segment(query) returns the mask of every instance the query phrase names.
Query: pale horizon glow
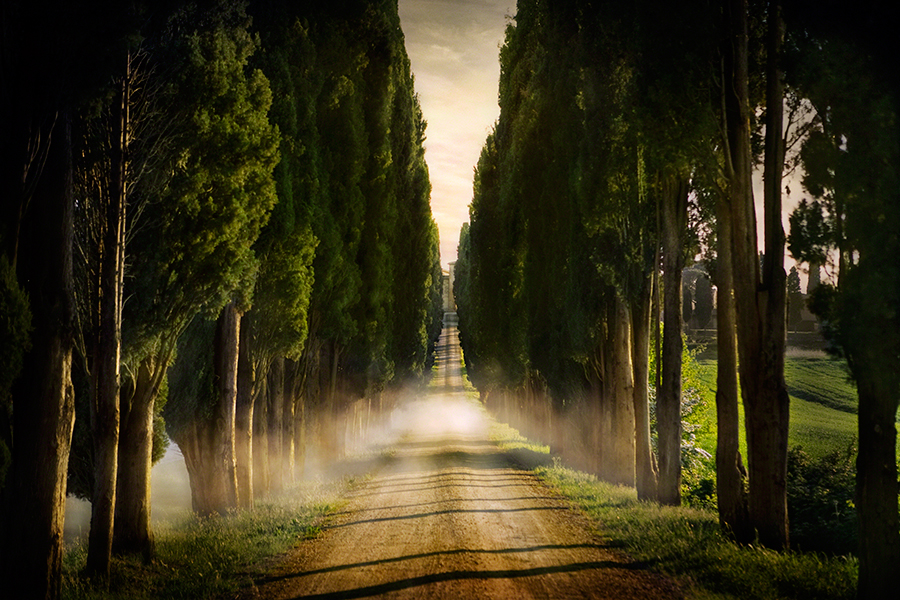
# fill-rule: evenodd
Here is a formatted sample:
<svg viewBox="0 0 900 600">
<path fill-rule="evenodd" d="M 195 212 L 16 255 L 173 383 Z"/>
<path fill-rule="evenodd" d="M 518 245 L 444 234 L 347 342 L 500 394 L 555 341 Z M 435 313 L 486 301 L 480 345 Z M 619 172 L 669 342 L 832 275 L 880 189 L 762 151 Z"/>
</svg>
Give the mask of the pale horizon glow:
<svg viewBox="0 0 900 600">
<path fill-rule="evenodd" d="M 439 230 L 442 267 L 446 269 L 449 263 L 455 261 L 460 228 L 469 218 L 468 207 L 472 199 L 474 169 L 486 138 L 498 117 L 499 50 L 503 41 L 508 18 L 515 11 L 515 0 L 399 0 L 399 9 L 406 45 L 424 118 L 427 122 L 425 152 L 432 187 L 431 200 L 432 213 Z"/>
</svg>

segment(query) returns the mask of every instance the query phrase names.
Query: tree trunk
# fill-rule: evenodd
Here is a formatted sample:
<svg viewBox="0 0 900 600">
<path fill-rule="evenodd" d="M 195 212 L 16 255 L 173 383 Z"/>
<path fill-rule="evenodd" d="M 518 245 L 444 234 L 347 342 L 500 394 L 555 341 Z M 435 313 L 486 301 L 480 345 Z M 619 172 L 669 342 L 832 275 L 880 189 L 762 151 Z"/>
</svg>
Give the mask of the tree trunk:
<svg viewBox="0 0 900 600">
<path fill-rule="evenodd" d="M 120 82 L 120 92 L 116 99 L 112 116 L 112 158 L 111 179 L 100 251 L 99 300 L 97 336 L 94 341 L 95 357 L 92 367 L 91 427 L 93 436 L 94 462 L 94 484 L 91 501 L 92 512 L 86 571 L 90 575 L 108 579 L 112 547 L 118 455 L 122 291 L 123 281 L 126 192 L 125 188 L 130 68 L 130 61 L 126 60 L 126 71 Z"/>
<path fill-rule="evenodd" d="M 609 366 L 608 362 L 609 348 L 612 344 L 608 334 L 609 318 L 602 324 L 603 330 L 590 371 L 588 418 L 592 424 L 590 446 L 593 450 L 588 463 L 588 470 L 603 479 L 607 478 L 607 463 L 611 455 L 611 439 L 612 435 L 611 418 L 611 411 L 608 404 L 610 396 Z"/>
<path fill-rule="evenodd" d="M 790 547 L 787 504 L 787 463 L 789 412 L 789 402 L 784 373 L 784 362 L 786 338 L 786 274 L 783 267 L 784 243 L 781 190 L 784 160 L 783 137 L 783 83 L 779 65 L 784 32 L 780 2 L 772 2 L 769 6 L 766 111 L 766 150 L 764 172 L 765 255 L 762 274 L 762 286 L 757 296 L 757 314 L 761 315 L 760 331 L 763 352 L 759 356 L 763 361 L 756 376 L 759 380 L 757 401 L 745 408 L 745 421 L 753 432 L 748 434 L 748 459 L 750 463 L 750 486 L 749 505 L 751 520 L 755 526 L 762 544 L 777 549 Z"/>
<path fill-rule="evenodd" d="M 203 516 L 222 514 L 238 506 L 235 428 L 237 395 L 240 329 L 240 316 L 233 301 L 225 306 L 217 320 L 213 345 L 214 355 L 215 404 L 210 417 L 198 413 L 176 440 L 184 456 L 191 487 L 193 510 Z"/>
<path fill-rule="evenodd" d="M 162 356 L 149 356 L 140 362 L 134 380 L 123 382 L 120 394 L 121 415 L 116 486 L 116 501 L 113 543 L 113 552 L 117 554 L 140 553 L 146 563 L 154 557 L 154 541 L 150 525 L 151 506 L 150 502 L 153 431 L 155 400 L 165 373 L 168 357 L 167 353 Z"/>
<path fill-rule="evenodd" d="M 305 394 L 305 383 L 307 379 L 302 375 L 305 371 L 306 359 L 302 357 L 300 361 L 284 361 L 284 390 L 282 420 L 282 477 L 284 485 L 288 485 L 294 482 L 298 476 L 297 471 L 303 472 L 304 460 L 305 436 L 301 441 L 296 438 L 298 431 L 303 429 L 303 423 L 302 418 Z M 300 420 L 300 426 L 296 425 L 298 416 Z"/>
<path fill-rule="evenodd" d="M 269 370 L 267 387 L 268 405 L 267 439 L 268 451 L 268 468 L 269 472 L 268 481 L 270 490 L 275 493 L 281 492 L 284 487 L 284 433 L 283 429 L 285 413 L 285 359 L 279 358 L 274 360 Z"/>
<path fill-rule="evenodd" d="M 732 223 L 732 257 L 741 387 L 744 402 L 748 449 L 749 491 L 749 510 L 751 523 L 762 545 L 773 548 L 786 548 L 788 544 L 786 485 L 788 398 L 784 382 L 784 306 L 783 233 L 780 225 L 766 228 L 766 248 L 768 256 L 762 280 L 757 254 L 755 214 L 751 183 L 751 171 L 747 50 L 747 21 L 745 0 L 735 0 L 729 4 L 732 36 L 730 73 L 726 73 L 726 99 L 728 139 L 731 155 L 732 174 L 729 188 Z M 768 221 L 774 220 L 773 210 L 780 214 L 780 151 L 767 151 L 766 170 L 767 190 L 765 206 Z M 767 103 L 774 116 L 781 102 L 770 88 L 767 92 Z M 779 119 L 767 125 L 767 134 L 782 139 Z M 766 140 L 770 149 L 781 144 L 774 140 Z M 778 75 L 769 74 L 770 85 Z"/>
<path fill-rule="evenodd" d="M 215 428 L 206 423 L 202 423 L 197 419 L 193 419 L 189 425 L 180 432 L 176 441 L 183 455 L 191 489 L 192 510 L 199 515 L 208 516 L 220 512 L 214 508 L 223 504 L 222 499 L 213 493 L 222 486 L 216 483 L 217 472 L 211 467 L 216 461 L 215 443 Z"/>
<path fill-rule="evenodd" d="M 74 422 L 74 393 L 71 378 L 71 368 L 74 342 L 73 227 L 74 202 L 73 194 L 71 133 L 67 113 L 57 117 L 43 172 L 21 225 L 18 247 L 17 275 L 29 297 L 33 320 L 32 348 L 25 355 L 21 375 L 13 387 L 13 459 L 8 481 L 6 524 L 1 546 L 0 568 L 3 574 L 2 589 L 15 592 L 16 597 L 42 599 L 58 598 L 60 594 L 63 526 L 66 490 L 67 465 Z"/>
<path fill-rule="evenodd" d="M 632 355 L 633 377 L 633 395 L 635 426 L 635 457 L 636 485 L 639 500 L 657 501 L 657 468 L 651 445 L 649 399 L 649 357 L 651 302 L 654 276 L 650 275 L 645 278 L 638 301 L 632 309 L 632 330 L 633 336 Z"/>
<path fill-rule="evenodd" d="M 739 449 L 739 421 L 737 365 L 737 347 L 731 261 L 730 212 L 726 198 L 720 198 L 717 208 L 718 234 L 718 261 L 716 267 L 717 305 L 717 372 L 716 399 L 717 433 L 716 463 L 718 507 L 720 526 L 740 543 L 751 543 L 753 536 L 749 523 L 745 482 L 745 473 Z"/>
<path fill-rule="evenodd" d="M 297 395 L 294 399 L 285 398 L 283 419 L 284 429 L 283 437 L 284 455 L 284 465 L 285 482 L 289 483 L 301 480 L 305 474 L 309 430 L 306 397 Z"/>
<path fill-rule="evenodd" d="M 233 301 L 223 308 L 217 322 L 214 345 L 215 351 L 215 375 L 218 402 L 216 408 L 213 470 L 218 475 L 216 483 L 216 497 L 220 500 L 214 508 L 215 512 L 224 513 L 227 509 L 236 508 L 238 504 L 235 447 L 235 423 L 236 417 L 238 354 L 240 335 L 240 315 Z"/>
<path fill-rule="evenodd" d="M 687 213 L 687 182 L 673 176 L 665 176 L 662 181 L 662 198 L 661 202 L 663 254 L 663 286 L 664 290 L 663 311 L 664 322 L 662 355 L 660 361 L 662 376 L 661 389 L 657 399 L 657 417 L 659 460 L 659 501 L 664 504 L 678 506 L 681 502 L 681 435 L 682 355 L 683 348 L 682 335 L 682 295 L 683 242 Z"/>
<path fill-rule="evenodd" d="M 636 461 L 635 440 L 634 381 L 633 374 L 631 332 L 632 315 L 630 310 L 623 300 L 617 295 L 615 301 L 615 309 L 613 326 L 612 379 L 612 395 L 610 404 L 612 411 L 611 482 L 632 487 L 635 485 L 635 467 Z"/>
<path fill-rule="evenodd" d="M 271 459 L 269 445 L 269 424 L 272 387 L 271 371 L 275 367 L 269 366 L 269 373 L 265 375 L 265 384 L 256 396 L 253 413 L 253 450 L 252 454 L 253 462 L 253 493 L 255 499 L 269 495 L 271 478 L 270 469 Z"/>
<path fill-rule="evenodd" d="M 191 489 L 193 511 L 202 516 L 209 516 L 215 514 L 224 514 L 228 508 L 233 508 L 226 497 L 223 470 L 221 466 L 221 429 L 213 422 L 196 419 L 180 433 L 180 437 L 176 440 L 184 457 Z"/>
<path fill-rule="evenodd" d="M 250 354 L 250 330 L 249 319 L 246 315 L 240 318 L 238 342 L 239 346 L 233 350 L 227 347 L 222 348 L 223 359 L 230 360 L 226 355 L 235 350 L 238 358 L 237 365 L 237 391 L 235 397 L 234 443 L 237 507 L 244 509 L 252 509 L 254 501 L 253 496 L 253 417 L 256 380 L 253 363 Z M 233 340 L 225 336 L 223 343 L 230 344 Z M 227 398 L 222 399 L 227 402 Z"/>
<path fill-rule="evenodd" d="M 859 452 L 857 459 L 856 501 L 859 520 L 859 561 L 858 598 L 880 600 L 897 598 L 897 585 L 895 571 L 900 561 L 900 522 L 897 509 L 898 487 L 896 456 L 896 417 L 898 404 L 896 390 L 896 377 L 884 376 L 897 366 L 889 358 L 890 352 L 877 352 L 890 344 L 880 344 L 881 348 L 864 347 L 852 365 L 858 388 L 859 406 L 858 414 Z"/>
</svg>

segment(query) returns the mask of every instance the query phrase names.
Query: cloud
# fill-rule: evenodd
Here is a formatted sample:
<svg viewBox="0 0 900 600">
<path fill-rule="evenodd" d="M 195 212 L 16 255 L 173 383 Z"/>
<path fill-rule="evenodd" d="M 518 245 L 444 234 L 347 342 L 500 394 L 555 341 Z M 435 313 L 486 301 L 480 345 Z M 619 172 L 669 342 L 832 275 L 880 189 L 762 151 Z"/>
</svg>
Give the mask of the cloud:
<svg viewBox="0 0 900 600">
<path fill-rule="evenodd" d="M 486 136 L 499 115 L 497 96 L 499 76 L 499 48 L 503 41 L 509 15 L 515 7 L 515 0 L 400 0 L 399 7 L 406 43 L 424 116 L 427 122 L 426 156 L 432 184 L 432 212 L 440 230 L 442 263 L 446 264 L 455 260 L 459 229 L 468 218 L 468 206 L 472 196 L 472 174 Z"/>
</svg>

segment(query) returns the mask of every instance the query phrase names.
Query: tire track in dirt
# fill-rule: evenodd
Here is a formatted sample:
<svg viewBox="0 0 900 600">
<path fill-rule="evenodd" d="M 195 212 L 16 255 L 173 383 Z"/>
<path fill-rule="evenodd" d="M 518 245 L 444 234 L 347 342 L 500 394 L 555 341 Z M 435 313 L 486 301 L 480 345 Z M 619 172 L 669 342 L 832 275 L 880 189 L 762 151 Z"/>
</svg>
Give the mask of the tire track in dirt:
<svg viewBox="0 0 900 600">
<path fill-rule="evenodd" d="M 459 353 L 455 328 L 445 328 L 441 341 L 440 370 L 435 392 L 408 405 L 402 416 L 406 430 L 391 459 L 369 480 L 351 494 L 346 509 L 332 517 L 319 537 L 302 543 L 259 582 L 252 596 L 268 599 L 320 598 L 345 599 L 377 597 L 404 598 L 606 598 L 646 600 L 683 597 L 672 583 L 629 560 L 625 555 L 604 545 L 585 518 L 543 485 L 532 473 L 519 469 L 488 438 L 488 419 L 479 406 L 459 391 Z"/>
</svg>

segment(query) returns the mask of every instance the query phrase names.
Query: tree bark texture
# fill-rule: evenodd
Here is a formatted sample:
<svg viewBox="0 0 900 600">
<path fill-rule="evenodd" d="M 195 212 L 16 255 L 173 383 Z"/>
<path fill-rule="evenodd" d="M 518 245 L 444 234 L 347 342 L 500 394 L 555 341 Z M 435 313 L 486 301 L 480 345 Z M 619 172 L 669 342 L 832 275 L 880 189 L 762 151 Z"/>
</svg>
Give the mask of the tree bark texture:
<svg viewBox="0 0 900 600">
<path fill-rule="evenodd" d="M 607 359 L 611 342 L 609 338 L 608 331 L 604 331 L 601 342 L 594 358 L 591 370 L 588 391 L 590 400 L 586 411 L 588 420 L 593 425 L 587 438 L 590 442 L 589 447 L 594 450 L 585 466 L 587 470 L 605 479 L 607 475 L 605 466 L 611 455 L 612 428 L 611 423 L 611 411 L 608 405 L 610 397 L 610 383 L 606 375 L 608 371 Z M 500 421 L 506 421 L 501 410 Z M 608 322 L 603 325 L 604 329 L 608 329 Z"/>
<path fill-rule="evenodd" d="M 254 498 L 260 498 L 268 495 L 270 488 L 270 454 L 268 443 L 269 403 L 270 405 L 271 384 L 270 377 L 266 375 L 265 384 L 256 397 L 254 402 L 253 419 L 253 431 L 252 440 L 253 444 L 252 461 L 253 475 L 252 473 Z"/>
<path fill-rule="evenodd" d="M 662 376 L 660 393 L 657 398 L 657 416 L 659 459 L 659 501 L 664 504 L 678 506 L 681 502 L 681 437 L 682 355 L 683 347 L 682 336 L 683 320 L 682 303 L 683 233 L 687 224 L 687 185 L 685 180 L 674 176 L 663 176 L 661 204 L 663 255 L 663 345 L 660 363 Z"/>
<path fill-rule="evenodd" d="M 631 311 L 622 299 L 616 295 L 613 327 L 612 380 L 612 394 L 610 406 L 612 410 L 611 422 L 613 439 L 611 444 L 610 481 L 614 483 L 633 487 L 635 483 L 635 466 L 636 462 L 635 435 L 634 389 L 631 330 L 632 322 Z"/>
<path fill-rule="evenodd" d="M 746 3 L 740 0 L 730 3 L 731 45 L 731 71 L 728 75 L 726 91 L 727 124 L 733 172 L 729 187 L 732 222 L 732 260 L 738 340 L 740 381 L 744 405 L 748 447 L 749 509 L 751 523 L 761 544 L 773 548 L 786 548 L 788 544 L 786 486 L 788 399 L 783 376 L 784 346 L 784 272 L 780 262 L 783 255 L 783 232 L 780 245 L 773 238 L 766 241 L 767 251 L 774 260 L 766 264 L 767 268 L 761 279 L 756 244 L 756 224 L 751 182 L 749 107 L 747 60 L 747 28 Z M 780 193 L 775 197 L 769 191 L 765 204 L 766 215 L 777 207 L 780 215 Z M 781 139 L 781 125 L 776 123 L 766 127 L 769 133 Z M 770 160 L 767 155 L 766 169 L 770 187 L 774 186 L 775 173 L 769 175 Z M 767 237 L 778 235 L 775 228 L 766 228 Z M 767 103 L 775 102 L 769 90 Z M 777 177 L 780 191 L 780 168 Z"/>
<path fill-rule="evenodd" d="M 304 410 L 308 379 L 303 376 L 307 363 L 305 359 L 298 361 L 285 361 L 284 397 L 282 418 L 283 432 L 282 436 L 283 478 L 285 485 L 292 483 L 298 476 L 302 475 L 305 463 L 305 444 L 306 440 L 305 415 Z"/>
<path fill-rule="evenodd" d="M 194 420 L 181 434 L 177 441 L 184 457 L 191 489 L 193 511 L 204 517 L 225 512 L 225 502 L 222 491 L 223 486 L 221 469 L 216 469 L 215 465 L 220 457 L 217 431 L 214 423 Z"/>
<path fill-rule="evenodd" d="M 253 362 L 250 355 L 250 330 L 249 319 L 246 315 L 241 318 L 239 326 L 238 347 L 234 349 L 237 353 L 237 390 L 235 398 L 235 420 L 234 431 L 235 469 L 237 485 L 237 507 L 251 510 L 254 502 L 253 492 L 253 417 L 256 380 Z M 222 348 L 223 355 L 227 353 L 228 348 Z"/>
<path fill-rule="evenodd" d="M 113 552 L 117 554 L 140 554 L 146 563 L 152 560 L 155 551 L 152 531 L 150 527 L 151 507 L 150 497 L 154 417 L 155 403 L 165 372 L 169 354 L 147 356 L 139 365 L 133 380 L 123 381 L 120 393 L 120 406 L 121 414 L 116 487 L 116 502 L 113 544 Z"/>
<path fill-rule="evenodd" d="M 235 448 L 235 421 L 236 417 L 238 354 L 240 335 L 240 316 L 235 305 L 232 301 L 224 307 L 218 319 L 214 341 L 215 353 L 214 363 L 218 403 L 214 415 L 216 437 L 214 441 L 215 462 L 213 468 L 220 475 L 215 487 L 217 496 L 220 500 L 216 512 L 223 512 L 228 509 L 237 507 L 237 482 Z"/>
<path fill-rule="evenodd" d="M 120 82 L 120 92 L 116 98 L 112 115 L 112 138 L 111 177 L 100 251 L 99 298 L 97 335 L 94 341 L 95 357 L 92 367 L 91 427 L 93 435 L 94 461 L 94 485 L 91 502 L 92 511 L 86 570 L 91 575 L 108 578 L 112 548 L 118 456 L 122 294 L 124 263 L 126 191 L 125 187 L 129 94 L 129 68 L 126 60 L 126 71 Z"/>
<path fill-rule="evenodd" d="M 766 150 L 764 172 L 765 255 L 762 273 L 762 286 L 756 298 L 758 306 L 757 313 L 762 317 L 760 327 L 762 352 L 759 356 L 763 361 L 757 372 L 759 393 L 749 410 L 745 407 L 745 423 L 749 424 L 748 435 L 748 459 L 750 463 L 750 514 L 762 544 L 768 547 L 788 549 L 789 533 L 787 502 L 787 460 L 789 417 L 789 402 L 784 373 L 784 363 L 786 339 L 786 274 L 783 267 L 784 245 L 781 190 L 784 159 L 783 136 L 783 83 L 779 65 L 784 34 L 784 25 L 779 1 L 769 4 L 766 112 Z"/>
<path fill-rule="evenodd" d="M 860 358 L 868 364 L 855 370 L 859 401 L 858 419 L 859 445 L 857 468 L 856 500 L 859 519 L 859 563 L 858 598 L 878 600 L 898 598 L 896 570 L 900 560 L 900 523 L 897 507 L 898 491 L 898 477 L 896 461 L 896 423 L 897 405 L 896 386 L 886 385 L 891 379 L 879 367 L 892 369 L 888 352 L 879 356 L 870 348 L 860 353 Z"/>
<path fill-rule="evenodd" d="M 289 436 L 284 435 L 283 426 L 285 422 L 285 359 L 279 358 L 273 361 L 268 373 L 267 390 L 267 408 L 268 414 L 267 425 L 268 489 L 274 493 L 282 492 L 284 486 L 284 474 L 285 454 L 284 439 Z"/>
<path fill-rule="evenodd" d="M 717 486 L 717 502 L 720 526 L 740 543 L 752 543 L 752 532 L 750 528 L 745 483 L 745 472 L 739 450 L 739 397 L 737 367 L 737 348 L 734 298 L 732 287 L 730 213 L 726 198 L 721 198 L 717 206 L 718 236 L 718 262 L 716 266 L 717 304 L 717 369 L 716 402 L 717 430 L 716 464 Z"/>
<path fill-rule="evenodd" d="M 646 276 L 638 301 L 632 308 L 632 332 L 633 336 L 632 355 L 633 379 L 633 395 L 635 426 L 635 456 L 636 486 L 639 500 L 657 501 L 657 468 L 651 445 L 649 398 L 649 359 L 651 303 L 653 284 L 653 276 Z"/>
<path fill-rule="evenodd" d="M 2 589 L 14 592 L 16 598 L 54 599 L 60 596 L 62 547 L 68 459 L 74 422 L 74 393 L 71 377 L 74 337 L 73 226 L 74 212 L 71 133 L 68 115 L 64 112 L 56 117 L 45 165 L 19 230 L 16 272 L 29 297 L 33 319 L 32 348 L 25 354 L 22 372 L 13 389 L 13 459 L 8 479 L 6 520 L 0 565 L 3 574 Z"/>
<path fill-rule="evenodd" d="M 216 392 L 211 418 L 204 418 L 198 414 L 176 440 L 183 453 L 191 487 L 193 510 L 203 516 L 222 514 L 238 506 L 235 432 L 240 332 L 240 316 L 233 302 L 224 307 L 217 320 L 214 341 L 214 376 Z"/>
</svg>

